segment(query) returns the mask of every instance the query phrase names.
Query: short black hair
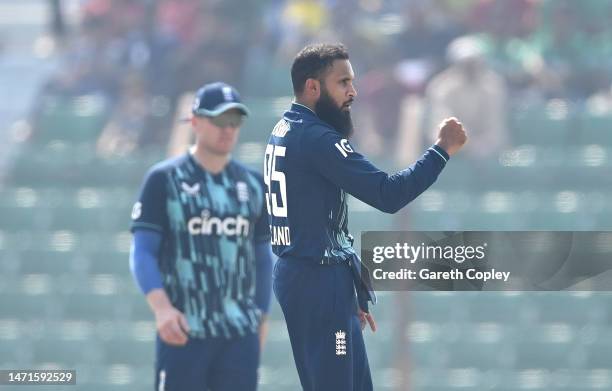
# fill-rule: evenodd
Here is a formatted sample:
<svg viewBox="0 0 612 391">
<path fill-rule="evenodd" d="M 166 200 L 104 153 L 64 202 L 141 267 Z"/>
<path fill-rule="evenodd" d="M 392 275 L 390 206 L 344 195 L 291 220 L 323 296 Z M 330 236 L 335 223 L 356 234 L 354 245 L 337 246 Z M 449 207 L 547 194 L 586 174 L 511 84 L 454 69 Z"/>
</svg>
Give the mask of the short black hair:
<svg viewBox="0 0 612 391">
<path fill-rule="evenodd" d="M 310 78 L 319 79 L 326 70 L 333 65 L 334 60 L 349 60 L 348 51 L 342 43 L 336 44 L 314 44 L 306 46 L 296 55 L 291 68 L 291 76 L 294 93 L 297 96 L 303 92 L 306 80 Z"/>
</svg>

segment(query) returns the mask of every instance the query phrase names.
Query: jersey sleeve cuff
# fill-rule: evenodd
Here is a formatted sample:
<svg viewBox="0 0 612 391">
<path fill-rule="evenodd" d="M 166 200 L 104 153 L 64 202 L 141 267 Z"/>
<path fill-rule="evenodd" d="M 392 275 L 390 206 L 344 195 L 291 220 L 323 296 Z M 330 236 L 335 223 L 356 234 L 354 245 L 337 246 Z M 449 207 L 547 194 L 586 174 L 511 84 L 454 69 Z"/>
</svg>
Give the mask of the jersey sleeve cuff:
<svg viewBox="0 0 612 391">
<path fill-rule="evenodd" d="M 446 151 L 442 148 L 437 145 L 434 144 L 428 149 L 432 151 L 441 158 L 444 162 L 445 164 L 450 158 L 450 157 Z"/>
</svg>

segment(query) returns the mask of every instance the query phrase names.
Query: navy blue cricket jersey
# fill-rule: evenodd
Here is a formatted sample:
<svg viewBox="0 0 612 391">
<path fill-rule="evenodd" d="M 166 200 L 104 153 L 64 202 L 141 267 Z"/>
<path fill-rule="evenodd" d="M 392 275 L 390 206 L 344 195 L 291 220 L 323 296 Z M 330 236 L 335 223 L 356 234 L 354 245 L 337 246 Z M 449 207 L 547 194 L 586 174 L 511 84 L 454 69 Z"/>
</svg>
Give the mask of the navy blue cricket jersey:
<svg viewBox="0 0 612 391">
<path fill-rule="evenodd" d="M 434 145 L 412 166 L 393 175 L 389 175 L 377 168 L 362 155 L 355 151 L 348 141 L 307 107 L 294 102 L 273 130 L 266 147 L 264 166 L 264 179 L 267 189 L 265 199 L 270 217 L 271 240 L 274 253 L 279 257 L 306 258 L 318 262 L 324 257 L 343 259 L 355 253 L 352 237 L 348 232 L 347 193 L 352 195 L 373 207 L 387 213 L 394 213 L 414 199 L 434 183 L 450 156 L 441 148 Z"/>
<path fill-rule="evenodd" d="M 222 337 L 231 338 L 257 332 L 261 314 L 255 303 L 255 272 L 254 243 L 268 241 L 270 237 L 267 214 L 264 205 L 264 187 L 261 175 L 231 160 L 220 174 L 213 175 L 205 171 L 195 160 L 190 153 L 183 156 L 160 163 L 153 167 L 146 176 L 139 198 L 132 212 L 132 230 L 149 229 L 162 233 L 163 239 L 159 256 L 159 265 L 164 287 L 172 304 L 186 316 L 190 329 L 190 335 L 201 338 L 212 337 Z"/>
</svg>

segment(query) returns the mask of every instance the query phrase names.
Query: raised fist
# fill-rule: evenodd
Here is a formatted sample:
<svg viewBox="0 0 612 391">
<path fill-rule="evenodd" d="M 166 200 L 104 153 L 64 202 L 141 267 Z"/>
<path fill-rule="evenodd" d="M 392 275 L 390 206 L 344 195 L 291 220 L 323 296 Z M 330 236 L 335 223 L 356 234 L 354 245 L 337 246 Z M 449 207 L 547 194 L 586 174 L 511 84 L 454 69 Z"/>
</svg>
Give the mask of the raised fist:
<svg viewBox="0 0 612 391">
<path fill-rule="evenodd" d="M 453 117 L 445 119 L 441 124 L 440 123 L 438 137 L 435 144 L 442 148 L 451 156 L 461 149 L 462 146 L 466 143 L 467 139 L 466 131 L 463 127 L 462 123 Z"/>
</svg>

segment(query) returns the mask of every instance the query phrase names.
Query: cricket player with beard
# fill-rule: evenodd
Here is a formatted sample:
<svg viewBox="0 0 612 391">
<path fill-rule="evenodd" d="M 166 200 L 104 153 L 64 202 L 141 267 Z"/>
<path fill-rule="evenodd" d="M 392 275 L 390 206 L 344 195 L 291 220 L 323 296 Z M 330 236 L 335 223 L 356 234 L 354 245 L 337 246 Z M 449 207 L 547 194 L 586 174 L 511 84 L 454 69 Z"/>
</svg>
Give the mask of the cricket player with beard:
<svg viewBox="0 0 612 391">
<path fill-rule="evenodd" d="M 274 128 L 265 151 L 264 180 L 267 188 L 265 199 L 270 219 L 272 249 L 279 259 L 275 266 L 273 287 L 286 321 L 296 366 L 304 391 L 367 391 L 373 388 L 362 332 L 367 323 L 374 332 L 377 325 L 368 308 L 368 301 L 375 303 L 375 296 L 360 260 L 352 246 L 353 240 L 347 229 L 347 193 L 384 212 L 395 213 L 432 185 L 452 155 L 460 149 L 467 140 L 462 124 L 452 117 L 440 125 L 437 141 L 410 167 L 391 176 L 377 168 L 351 146 L 348 140 L 352 133 L 351 106 L 357 94 L 353 83 L 355 77 L 346 48 L 340 44 L 317 44 L 305 47 L 295 57 L 291 70 L 295 101 Z"/>
</svg>

